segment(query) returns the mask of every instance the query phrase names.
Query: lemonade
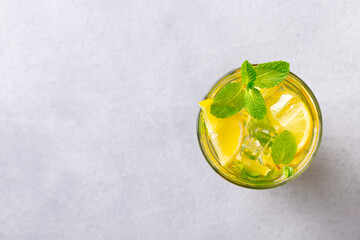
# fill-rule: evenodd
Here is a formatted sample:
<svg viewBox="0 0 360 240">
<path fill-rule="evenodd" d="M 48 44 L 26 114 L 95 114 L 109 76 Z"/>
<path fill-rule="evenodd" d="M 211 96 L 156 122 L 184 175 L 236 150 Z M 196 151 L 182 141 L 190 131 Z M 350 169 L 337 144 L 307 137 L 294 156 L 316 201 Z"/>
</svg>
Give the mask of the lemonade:
<svg viewBox="0 0 360 240">
<path fill-rule="evenodd" d="M 249 66 L 248 62 L 243 64 L 241 68 L 233 70 L 219 80 L 211 89 L 203 101 L 199 102 L 200 108 L 198 123 L 198 138 L 201 149 L 206 159 L 216 172 L 229 181 L 238 185 L 251 188 L 270 188 L 284 184 L 300 175 L 310 164 L 316 153 L 320 143 L 322 126 L 320 108 L 312 92 L 298 77 L 287 70 L 285 62 L 275 62 L 266 64 Z"/>
</svg>

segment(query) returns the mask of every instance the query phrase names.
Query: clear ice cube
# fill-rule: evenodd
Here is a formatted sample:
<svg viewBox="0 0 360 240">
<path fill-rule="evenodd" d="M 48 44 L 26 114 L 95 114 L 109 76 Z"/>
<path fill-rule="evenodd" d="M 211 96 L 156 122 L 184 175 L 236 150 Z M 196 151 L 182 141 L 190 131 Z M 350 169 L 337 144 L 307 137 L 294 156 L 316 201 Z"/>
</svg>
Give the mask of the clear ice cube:
<svg viewBox="0 0 360 240">
<path fill-rule="evenodd" d="M 259 161 L 262 165 L 263 163 L 261 156 L 264 153 L 268 153 L 272 141 L 276 134 L 275 129 L 271 126 L 267 117 L 262 120 L 257 120 L 249 116 L 249 118 L 245 127 L 246 136 L 242 146 L 241 155 L 250 159 Z"/>
</svg>

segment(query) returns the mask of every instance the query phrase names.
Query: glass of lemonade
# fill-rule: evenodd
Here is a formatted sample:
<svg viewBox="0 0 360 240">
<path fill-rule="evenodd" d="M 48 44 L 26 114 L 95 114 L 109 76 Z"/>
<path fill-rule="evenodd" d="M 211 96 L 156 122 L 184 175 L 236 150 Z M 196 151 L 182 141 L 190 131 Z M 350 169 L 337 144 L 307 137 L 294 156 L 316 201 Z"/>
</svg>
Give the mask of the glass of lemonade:
<svg viewBox="0 0 360 240">
<path fill-rule="evenodd" d="M 229 72 L 220 78 L 208 92 L 203 101 L 199 102 L 200 108 L 197 123 L 197 133 L 199 144 L 205 158 L 212 168 L 221 176 L 230 182 L 243 187 L 258 189 L 265 189 L 280 186 L 296 178 L 307 169 L 317 152 L 320 144 L 322 131 L 322 119 L 319 105 L 314 95 L 307 85 L 295 74 L 288 72 L 281 83 L 276 86 L 262 89 L 256 87 L 262 95 L 266 105 L 266 115 L 261 119 L 257 119 L 249 114 L 248 110 L 244 108 L 232 116 L 225 118 L 220 118 L 213 116 L 210 110 L 215 97 L 220 90 L 229 84 L 242 82 L 241 67 Z M 276 148 L 287 148 L 292 144 L 287 142 L 275 143 L 277 138 L 283 131 L 291 133 L 297 145 L 290 152 L 291 160 L 280 162 L 274 158 L 283 157 L 287 149 L 275 155 Z M 257 64 L 251 66 L 256 70 Z M 244 91 L 248 88 L 244 85 Z"/>
</svg>

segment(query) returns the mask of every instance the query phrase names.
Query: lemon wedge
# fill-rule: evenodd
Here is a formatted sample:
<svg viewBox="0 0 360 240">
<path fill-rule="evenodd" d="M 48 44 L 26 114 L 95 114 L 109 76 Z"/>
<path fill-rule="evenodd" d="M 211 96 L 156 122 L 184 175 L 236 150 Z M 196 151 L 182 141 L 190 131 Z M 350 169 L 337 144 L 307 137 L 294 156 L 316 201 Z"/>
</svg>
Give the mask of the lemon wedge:
<svg viewBox="0 0 360 240">
<path fill-rule="evenodd" d="M 238 160 L 243 164 L 246 169 L 249 169 L 254 172 L 263 176 L 266 176 L 270 170 L 268 167 L 261 164 L 257 161 L 248 159 L 248 158 L 238 155 L 236 158 Z"/>
<path fill-rule="evenodd" d="M 206 126 L 207 126 L 210 137 L 215 150 L 219 157 L 219 161 L 222 165 L 226 165 L 240 150 L 240 149 L 244 135 L 244 128 L 242 119 L 239 113 L 238 113 L 231 117 L 222 119 L 223 118 L 217 118 L 210 114 L 210 109 L 213 99 L 206 99 L 199 103 L 200 106 L 203 110 L 203 114 Z"/>
<path fill-rule="evenodd" d="M 296 139 L 297 147 L 297 153 L 303 150 L 305 146 L 309 141 L 311 136 L 312 122 L 311 115 L 306 105 L 300 98 L 290 91 L 286 90 L 280 94 L 276 94 L 270 98 L 266 102 L 269 114 L 269 117 L 271 124 L 277 131 L 279 133 L 285 130 L 289 130 L 293 133 Z"/>
</svg>

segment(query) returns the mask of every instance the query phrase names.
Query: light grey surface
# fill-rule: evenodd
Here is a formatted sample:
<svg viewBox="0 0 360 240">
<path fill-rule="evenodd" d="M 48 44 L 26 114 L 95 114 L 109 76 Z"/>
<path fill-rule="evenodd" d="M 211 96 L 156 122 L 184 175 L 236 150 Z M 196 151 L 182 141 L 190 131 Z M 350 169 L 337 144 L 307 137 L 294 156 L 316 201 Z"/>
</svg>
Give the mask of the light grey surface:
<svg viewBox="0 0 360 240">
<path fill-rule="evenodd" d="M 0 2 L 0 239 L 207 239 L 355 239 L 359 237 L 360 210 L 359 125 L 360 105 L 359 96 L 360 28 L 359 1 L 130 1 L 9 1 Z M 228 71 L 239 66 L 245 58 L 254 63 L 285 59 L 291 63 L 291 70 L 305 80 L 318 98 L 324 118 L 324 131 L 322 145 L 317 157 L 308 170 L 295 181 L 277 189 L 259 191 L 240 188 L 223 180 L 208 166 L 199 149 L 195 133 L 195 124 L 199 101 L 217 78 Z"/>
</svg>

